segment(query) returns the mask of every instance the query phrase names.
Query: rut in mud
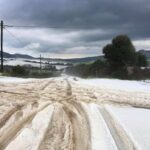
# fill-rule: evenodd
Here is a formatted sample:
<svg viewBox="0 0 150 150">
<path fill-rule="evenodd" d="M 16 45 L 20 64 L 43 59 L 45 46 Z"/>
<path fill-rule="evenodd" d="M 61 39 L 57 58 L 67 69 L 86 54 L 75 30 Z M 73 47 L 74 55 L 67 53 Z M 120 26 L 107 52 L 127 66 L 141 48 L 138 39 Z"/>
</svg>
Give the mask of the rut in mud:
<svg viewBox="0 0 150 150">
<path fill-rule="evenodd" d="M 0 84 L 0 150 L 38 150 L 97 150 L 101 148 L 106 149 L 120 149 L 121 145 L 125 149 L 133 149 L 134 145 L 128 136 L 118 134 L 117 131 L 122 131 L 120 126 L 115 124 L 114 120 L 104 111 L 103 106 L 104 104 L 123 105 L 131 105 L 137 107 L 146 107 L 150 108 L 150 104 L 148 100 L 150 98 L 150 94 L 146 93 L 140 93 L 136 94 L 132 92 L 131 93 L 127 93 L 119 91 L 107 91 L 103 89 L 98 89 L 91 87 L 86 87 L 81 85 L 76 80 L 64 78 L 51 78 L 53 79 L 38 80 L 22 83 L 12 83 Z M 131 147 L 126 146 L 130 142 Z M 110 122 L 107 120 L 111 118 Z"/>
</svg>

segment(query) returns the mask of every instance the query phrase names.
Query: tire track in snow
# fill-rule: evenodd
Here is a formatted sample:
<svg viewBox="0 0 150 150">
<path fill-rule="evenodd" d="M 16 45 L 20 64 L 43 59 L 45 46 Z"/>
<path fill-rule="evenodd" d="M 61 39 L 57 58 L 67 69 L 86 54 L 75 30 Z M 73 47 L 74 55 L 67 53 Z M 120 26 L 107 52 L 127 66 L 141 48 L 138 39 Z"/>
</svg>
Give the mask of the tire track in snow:
<svg viewBox="0 0 150 150">
<path fill-rule="evenodd" d="M 106 111 L 108 110 L 104 108 L 106 107 L 99 107 L 99 109 L 101 113 L 102 114 L 105 121 L 108 126 L 111 133 L 118 147 L 118 149 L 125 150 L 137 150 L 137 148 L 133 141 L 132 140 L 128 135 L 126 132 L 116 119 L 111 115 L 109 111 Z"/>
<path fill-rule="evenodd" d="M 63 109 L 62 105 L 58 103 L 54 104 L 55 109 L 54 110 L 52 120 L 49 124 L 48 130 L 46 132 L 45 137 L 42 142 L 39 148 L 39 150 L 73 150 L 72 139 L 72 130 L 71 125 L 69 121 L 69 119 L 67 115 Z"/>
<path fill-rule="evenodd" d="M 22 109 L 20 108 L 24 106 L 17 106 L 15 107 L 14 107 L 8 110 L 0 119 L 0 127 L 1 129 L 3 125 L 4 126 L 7 121 L 8 119 L 9 121 L 9 119 L 16 111 Z"/>
<path fill-rule="evenodd" d="M 48 130 L 47 131 L 45 135 L 45 137 L 40 146 L 39 150 L 48 150 L 46 149 L 53 150 L 57 149 L 60 150 L 73 150 L 73 142 L 72 144 L 73 139 L 72 135 L 73 131 L 71 123 L 69 118 L 68 115 L 64 109 L 62 102 L 57 102 L 59 103 L 54 102 L 56 103 L 53 103 L 55 109 L 54 110 L 52 120 L 49 124 Z M 62 94 L 62 97 L 66 92 L 66 97 L 62 98 L 62 101 L 65 100 L 67 101 L 70 100 L 71 93 L 67 91 L 69 90 L 67 82 L 66 83 L 66 89 L 64 94 L 64 92 L 61 87 L 62 85 L 61 83 L 59 88 L 58 86 L 57 89 L 57 93 Z M 51 87 L 52 86 L 48 87 L 47 86 L 46 90 L 49 91 Z"/>
<path fill-rule="evenodd" d="M 30 113 L 22 118 L 22 112 L 21 107 L 16 107 L 12 109 L 7 112 L 6 113 L 2 118 L 0 124 L 1 126 L 5 126 L 0 130 L 0 148 L 1 150 L 5 148 L 17 134 L 28 122 L 32 121 L 33 118 L 36 114 L 47 106 L 47 104 L 44 106 L 40 108 L 38 108 L 39 103 L 36 101 L 30 100 L 31 103 L 32 101 L 32 106 L 30 110 L 27 111 L 31 111 Z M 38 97 L 42 97 L 41 93 L 47 88 L 51 81 L 46 82 L 45 80 L 46 83 L 44 83 L 40 86 L 43 91 L 38 92 L 36 93 L 40 96 Z M 9 121 L 11 118 L 15 118 L 11 121 L 14 121 L 14 123 L 12 122 L 14 124 L 8 125 L 6 127 L 5 123 Z M 29 105 L 27 101 L 26 103 L 27 107 Z M 36 109 L 35 111 L 34 109 L 35 107 Z M 11 92 L 12 94 L 14 93 L 12 92 Z M 41 98 L 37 99 L 38 100 Z M 15 94 L 17 94 L 16 92 Z M 10 95 L 10 92 L 9 93 Z M 32 110 L 33 109 L 33 112 Z"/>
<path fill-rule="evenodd" d="M 90 131 L 89 127 L 88 122 L 84 117 L 82 110 L 79 111 L 80 107 L 76 105 L 77 106 L 74 106 L 75 102 L 74 104 L 70 103 L 66 103 L 66 105 L 64 102 L 64 109 L 68 116 L 69 120 L 70 121 L 73 132 L 72 135 L 73 133 L 72 137 L 73 135 L 73 142 L 72 140 L 73 146 L 73 150 L 88 150 L 88 149 L 90 150 Z"/>
<path fill-rule="evenodd" d="M 1 150 L 3 150 L 12 140 L 17 134 L 26 124 L 27 123 L 31 121 L 32 121 L 33 118 L 36 114 L 37 113 L 49 105 L 47 104 L 44 105 L 40 108 L 36 110 L 31 111 L 30 113 L 26 115 L 18 121 L 17 120 L 9 127 L 4 130 L 0 133 L 0 146 Z M 20 116 L 21 117 L 23 114 Z"/>
<path fill-rule="evenodd" d="M 126 91 L 112 89 L 100 88 L 95 86 L 91 86 L 87 84 L 82 84 L 78 81 L 74 80 L 71 78 L 70 77 L 70 82 L 72 86 L 73 93 L 76 94 L 77 99 L 84 102 L 100 104 L 100 105 L 105 104 L 121 105 L 125 105 L 129 106 L 129 105 L 134 107 L 141 108 L 150 108 L 150 100 L 149 102 L 150 97 L 150 93 L 146 92 L 142 92 Z M 89 96 L 92 95 L 94 96 Z"/>
<path fill-rule="evenodd" d="M 112 149 L 131 150 L 136 148 L 129 136 L 128 136 L 120 125 L 109 113 L 105 112 L 105 109 L 99 109 L 98 105 L 94 106 L 93 107 L 91 103 L 99 104 L 102 105 L 106 103 L 109 104 L 128 104 L 136 106 L 142 106 L 146 107 L 146 104 L 150 104 L 148 99 L 149 95 L 140 94 L 138 95 L 133 95 L 136 93 L 125 93 L 118 91 L 106 91 L 106 89 L 95 89 L 89 86 L 87 87 L 75 83 L 68 79 L 60 78 L 62 79 L 56 79 L 40 80 L 27 84 L 16 85 L 15 88 L 7 86 L 5 88 L 6 91 L 15 91 L 18 93 L 26 93 L 23 95 L 16 95 L 9 93 L 0 93 L 3 98 L 8 102 L 16 104 L 24 104 L 27 106 L 31 105 L 30 109 L 28 109 L 28 115 L 24 116 L 23 109 L 25 108 L 22 108 L 11 113 L 11 110 L 6 112 L 6 113 L 1 120 L 0 124 L 2 127 L 0 130 L 0 149 L 3 149 L 8 146 L 14 141 L 15 141 L 22 131 L 32 122 L 34 117 L 39 114 L 39 111 L 43 102 L 47 102 L 47 106 L 50 104 L 55 107 L 51 121 L 47 123 L 47 130 L 42 132 L 43 136 L 39 142 L 34 145 L 40 145 L 39 150 L 87 150 Z M 142 104 L 142 99 L 145 98 L 146 103 Z M 109 142 L 112 140 L 112 136 L 115 142 Z M 137 97 L 141 100 L 135 101 Z M 12 150 L 16 150 L 14 146 Z M 113 145 L 116 143 L 117 147 Z M 40 132 L 36 131 L 35 134 Z"/>
<path fill-rule="evenodd" d="M 76 102 L 74 97 L 72 94 L 72 88 L 68 80 L 66 79 L 65 78 L 66 84 L 66 97 L 64 97 L 64 100 L 58 103 L 52 105 L 55 105 L 55 108 L 52 121 L 49 125 L 49 129 L 46 133 L 45 138 L 42 143 L 40 147 L 40 150 L 52 149 L 67 150 L 90 150 L 90 129 L 88 120 L 86 114 L 80 104 Z M 62 92 L 60 87 L 60 91 L 57 92 Z"/>
<path fill-rule="evenodd" d="M 76 99 L 73 94 L 72 91 L 72 87 L 68 79 L 66 79 L 67 85 L 68 83 L 66 95 L 67 99 L 68 100 L 63 103 L 64 107 L 64 109 L 68 115 L 69 118 L 72 126 L 73 134 L 73 145 L 74 150 L 82 150 L 86 149 L 86 150 L 90 149 L 90 131 L 89 122 L 84 111 L 84 110 L 80 104 L 81 103 L 77 103 Z"/>
<path fill-rule="evenodd" d="M 38 150 L 41 142 L 47 129 L 48 125 L 51 120 L 51 118 L 53 111 L 53 106 L 49 105 L 48 106 L 41 110 L 37 113 L 36 114 L 31 123 L 30 123 L 24 128 L 22 130 L 14 140 L 7 146 L 5 150 L 13 150 L 11 149 L 20 150 Z M 45 118 L 44 120 L 42 119 Z M 17 144 L 17 148 L 16 146 Z"/>
<path fill-rule="evenodd" d="M 81 119 L 80 123 L 79 127 L 80 126 L 79 128 L 81 128 L 79 132 L 83 133 L 82 134 L 79 140 L 81 140 L 83 145 L 84 145 L 84 148 L 82 149 L 90 150 L 91 148 L 91 128 L 89 119 L 87 114 L 84 108 L 80 102 L 72 101 L 71 104 L 77 111 L 80 115 L 82 119 Z M 75 133 L 75 130 L 74 131 Z"/>
<path fill-rule="evenodd" d="M 98 149 L 107 150 L 116 150 L 118 149 L 109 130 L 109 129 L 104 120 L 98 108 L 98 105 L 94 104 L 89 104 L 87 105 L 86 103 L 82 102 L 82 104 L 87 114 L 90 121 L 91 133 L 91 150 L 100 150 Z"/>
</svg>

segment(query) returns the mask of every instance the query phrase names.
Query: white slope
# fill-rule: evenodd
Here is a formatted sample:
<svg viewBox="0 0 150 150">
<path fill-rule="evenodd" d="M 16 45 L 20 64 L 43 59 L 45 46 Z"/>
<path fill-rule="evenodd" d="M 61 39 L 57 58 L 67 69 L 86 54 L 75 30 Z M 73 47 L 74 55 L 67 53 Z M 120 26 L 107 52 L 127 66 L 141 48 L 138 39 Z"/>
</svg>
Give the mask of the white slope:
<svg viewBox="0 0 150 150">
<path fill-rule="evenodd" d="M 18 82 L 16 83 L 20 82 L 21 83 L 35 80 L 37 79 L 27 78 L 28 79 L 24 78 L 12 77 L 0 76 L 0 83 L 14 83 Z"/>
<path fill-rule="evenodd" d="M 149 92 L 150 90 L 150 83 L 146 81 L 145 82 L 143 81 L 131 81 L 127 80 L 111 79 L 107 79 L 103 78 L 99 79 L 85 79 L 77 78 L 77 80 L 81 83 L 79 84 L 84 84 L 90 86 L 92 86 L 104 89 L 112 89 L 116 90 L 131 91 Z"/>
<path fill-rule="evenodd" d="M 129 107 L 122 107 L 110 106 L 106 106 L 106 108 L 111 115 L 111 116 L 115 118 L 119 124 L 123 127 L 124 131 L 126 132 L 128 136 L 132 141 L 137 149 L 142 150 L 149 150 L 150 146 L 150 110 L 148 109 L 137 108 Z"/>
</svg>

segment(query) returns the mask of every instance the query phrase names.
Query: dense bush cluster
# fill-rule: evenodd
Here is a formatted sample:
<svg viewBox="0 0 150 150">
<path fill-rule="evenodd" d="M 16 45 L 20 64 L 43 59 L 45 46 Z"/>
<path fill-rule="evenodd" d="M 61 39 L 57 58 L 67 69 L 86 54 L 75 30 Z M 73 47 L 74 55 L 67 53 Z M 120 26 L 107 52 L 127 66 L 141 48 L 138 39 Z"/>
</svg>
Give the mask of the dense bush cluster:
<svg viewBox="0 0 150 150">
<path fill-rule="evenodd" d="M 14 76 L 27 76 L 29 73 L 25 68 L 19 65 L 15 66 L 14 67 L 13 65 L 12 70 L 10 73 Z"/>
<path fill-rule="evenodd" d="M 42 78 L 53 77 L 60 76 L 60 74 L 61 72 L 55 70 L 57 69 L 53 68 L 48 70 L 44 70 L 44 69 L 40 71 L 39 68 L 33 67 L 34 68 L 30 68 L 23 66 L 18 65 L 16 66 L 12 66 L 14 67 L 9 66 L 5 67 L 5 70 L 4 75 L 11 76 L 19 77 L 23 77 L 28 78 L 26 77 L 35 78 Z"/>
<path fill-rule="evenodd" d="M 95 61 L 95 62 L 88 64 L 82 64 L 76 65 L 72 67 L 70 67 L 67 69 L 67 73 L 69 74 L 78 76 L 83 77 L 102 77 L 106 75 L 107 69 L 107 65 L 106 61 L 98 59 L 98 60 Z"/>
</svg>

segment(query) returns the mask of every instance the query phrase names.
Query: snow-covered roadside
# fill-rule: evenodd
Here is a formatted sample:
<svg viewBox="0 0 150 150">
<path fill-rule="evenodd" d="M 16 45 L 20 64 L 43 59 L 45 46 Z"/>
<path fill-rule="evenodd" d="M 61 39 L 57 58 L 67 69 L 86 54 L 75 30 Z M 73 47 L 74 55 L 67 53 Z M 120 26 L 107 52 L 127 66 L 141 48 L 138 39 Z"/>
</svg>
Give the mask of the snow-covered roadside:
<svg viewBox="0 0 150 150">
<path fill-rule="evenodd" d="M 148 109 L 137 108 L 129 107 L 120 107 L 107 105 L 105 108 L 114 119 L 122 126 L 124 130 L 127 134 L 134 144 L 135 146 L 136 144 L 136 149 L 143 150 L 148 150 L 150 147 L 150 110 Z"/>
<path fill-rule="evenodd" d="M 127 80 L 111 79 L 86 79 L 76 78 L 77 82 L 80 82 L 80 84 L 83 84 L 96 87 L 104 89 L 122 90 L 125 91 L 135 91 L 146 92 L 150 92 L 150 84 L 149 82 L 139 81 L 131 81 Z M 73 79 L 76 77 L 72 78 Z"/>
<path fill-rule="evenodd" d="M 42 81 L 43 79 L 43 81 L 51 79 L 50 80 L 54 79 L 57 80 L 62 80 L 65 78 L 63 77 L 57 77 L 43 78 L 27 78 L 15 77 L 1 76 L 0 74 L 0 83 L 21 83 L 30 82 L 38 80 Z"/>
<path fill-rule="evenodd" d="M 131 91 L 149 92 L 150 92 L 150 81 L 148 80 L 144 82 L 145 81 L 131 81 L 127 80 L 111 79 L 100 78 L 94 79 L 84 79 L 76 77 L 69 76 L 63 75 L 61 76 L 63 77 L 49 78 L 46 79 L 65 79 L 68 78 L 73 81 L 79 82 L 81 85 L 97 87 L 97 88 L 108 89 L 116 90 Z M 0 76 L 0 83 L 13 83 L 28 82 L 36 80 L 45 80 L 45 79 L 29 78 L 10 77 L 4 76 Z"/>
<path fill-rule="evenodd" d="M 12 77 L 0 76 L 0 83 L 11 83 L 18 82 L 16 83 L 21 82 L 29 82 L 37 79 L 32 78 L 24 78 Z"/>
</svg>

